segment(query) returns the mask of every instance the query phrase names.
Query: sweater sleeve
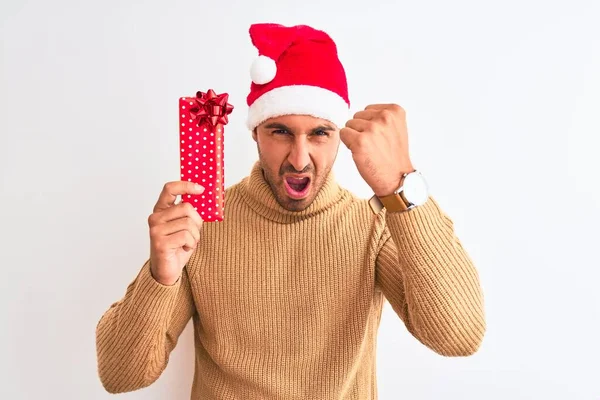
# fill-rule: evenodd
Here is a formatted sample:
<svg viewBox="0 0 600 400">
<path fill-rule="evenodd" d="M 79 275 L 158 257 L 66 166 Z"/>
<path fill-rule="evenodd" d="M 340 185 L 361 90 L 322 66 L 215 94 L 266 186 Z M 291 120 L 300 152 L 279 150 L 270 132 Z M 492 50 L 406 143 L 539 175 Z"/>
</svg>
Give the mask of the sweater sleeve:
<svg viewBox="0 0 600 400">
<path fill-rule="evenodd" d="M 455 234 L 452 221 L 441 209 L 431 196 L 425 204 L 407 211 L 385 214 L 386 225 L 381 240 L 383 244 L 377 258 L 376 269 L 376 284 L 413 336 L 432 350 L 444 356 L 467 356 L 476 352 L 481 345 L 486 327 L 483 299 L 478 274 L 471 260 Z"/>
<path fill-rule="evenodd" d="M 171 286 L 164 286 L 151 276 L 149 261 L 147 261 L 134 281 L 130 283 L 123 298 L 110 306 L 101 318 L 96 328 L 96 340 L 98 371 L 100 379 L 105 389 L 112 394 L 132 391 L 148 386 L 158 378 L 166 367 L 170 353 L 175 346 L 179 337 L 195 310 L 186 266 L 178 282 Z"/>
</svg>

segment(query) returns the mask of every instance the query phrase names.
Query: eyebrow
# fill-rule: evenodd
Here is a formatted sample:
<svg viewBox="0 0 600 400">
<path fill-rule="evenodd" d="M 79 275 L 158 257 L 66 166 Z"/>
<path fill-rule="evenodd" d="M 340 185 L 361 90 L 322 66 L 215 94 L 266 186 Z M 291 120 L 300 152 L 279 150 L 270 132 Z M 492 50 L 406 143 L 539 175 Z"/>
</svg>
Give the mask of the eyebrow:
<svg viewBox="0 0 600 400">
<path fill-rule="evenodd" d="M 267 129 L 280 129 L 285 130 L 291 132 L 293 132 L 293 130 L 284 124 L 275 122 L 267 124 L 264 128 Z M 329 131 L 335 131 L 335 128 L 329 125 L 323 124 L 311 129 L 312 133 L 313 132 L 320 130 Z"/>
</svg>

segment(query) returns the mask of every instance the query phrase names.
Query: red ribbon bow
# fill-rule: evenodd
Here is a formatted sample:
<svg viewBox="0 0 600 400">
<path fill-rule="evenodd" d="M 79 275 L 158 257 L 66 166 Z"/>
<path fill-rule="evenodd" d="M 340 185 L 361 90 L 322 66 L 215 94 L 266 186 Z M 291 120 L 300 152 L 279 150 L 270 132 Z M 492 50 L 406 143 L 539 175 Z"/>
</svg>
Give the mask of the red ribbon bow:
<svg viewBox="0 0 600 400">
<path fill-rule="evenodd" d="M 202 124 L 204 120 L 208 120 L 213 126 L 220 124 L 224 125 L 228 123 L 228 116 L 233 110 L 233 106 L 227 102 L 229 94 L 225 93 L 217 95 L 211 88 L 206 93 L 199 91 L 197 92 L 195 100 L 196 105 L 190 109 L 190 113 L 193 118 L 198 120 L 198 127 Z"/>
</svg>

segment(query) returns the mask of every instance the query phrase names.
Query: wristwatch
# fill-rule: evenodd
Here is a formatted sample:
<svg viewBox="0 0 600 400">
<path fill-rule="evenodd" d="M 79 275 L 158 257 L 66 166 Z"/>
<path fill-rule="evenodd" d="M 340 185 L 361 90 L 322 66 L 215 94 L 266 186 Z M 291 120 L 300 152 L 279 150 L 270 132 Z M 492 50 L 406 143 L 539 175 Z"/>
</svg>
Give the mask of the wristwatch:
<svg viewBox="0 0 600 400">
<path fill-rule="evenodd" d="M 374 213 L 378 213 L 384 206 L 388 212 L 403 212 L 424 204 L 427 200 L 429 196 L 429 190 L 427 182 L 421 173 L 415 170 L 415 171 L 403 174 L 399 187 L 395 192 L 389 195 L 380 197 L 375 195 L 368 201 Z"/>
</svg>

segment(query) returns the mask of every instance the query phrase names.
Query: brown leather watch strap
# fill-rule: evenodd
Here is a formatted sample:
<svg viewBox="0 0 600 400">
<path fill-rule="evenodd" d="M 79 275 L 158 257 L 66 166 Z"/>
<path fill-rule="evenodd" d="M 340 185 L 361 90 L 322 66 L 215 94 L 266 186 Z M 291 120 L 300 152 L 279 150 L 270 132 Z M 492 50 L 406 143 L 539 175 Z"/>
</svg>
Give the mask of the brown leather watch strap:
<svg viewBox="0 0 600 400">
<path fill-rule="evenodd" d="M 406 211 L 409 208 L 399 194 L 394 194 L 380 198 L 375 195 L 370 198 L 369 204 L 374 214 L 377 214 L 384 208 L 390 212 Z"/>
<path fill-rule="evenodd" d="M 408 210 L 408 205 L 406 201 L 402 198 L 400 194 L 392 194 L 387 196 L 379 197 L 379 199 L 388 212 L 395 212 L 404 211 Z"/>
<path fill-rule="evenodd" d="M 405 211 L 409 209 L 409 205 L 408 201 L 405 201 L 401 194 L 394 193 L 389 195 L 380 197 L 374 195 L 369 201 L 371 208 L 375 214 L 379 213 L 384 206 L 388 212 L 396 212 Z M 401 180 L 399 187 L 402 188 L 405 179 L 408 174 L 404 174 Z"/>
</svg>

